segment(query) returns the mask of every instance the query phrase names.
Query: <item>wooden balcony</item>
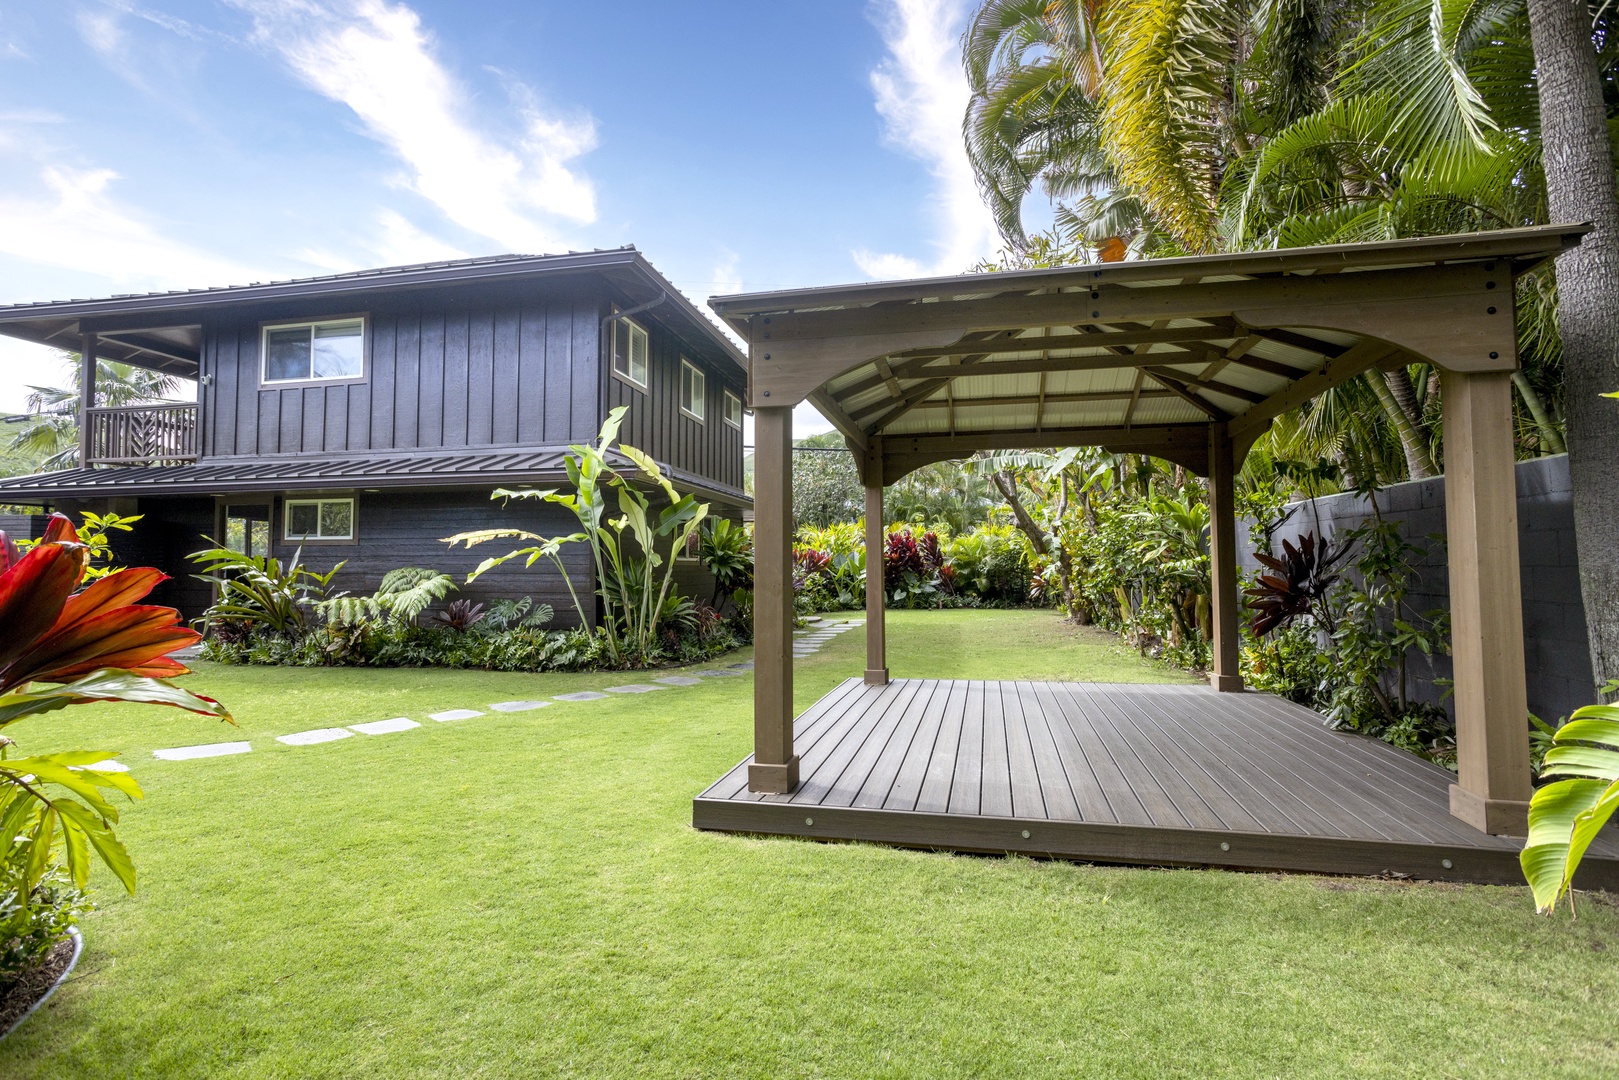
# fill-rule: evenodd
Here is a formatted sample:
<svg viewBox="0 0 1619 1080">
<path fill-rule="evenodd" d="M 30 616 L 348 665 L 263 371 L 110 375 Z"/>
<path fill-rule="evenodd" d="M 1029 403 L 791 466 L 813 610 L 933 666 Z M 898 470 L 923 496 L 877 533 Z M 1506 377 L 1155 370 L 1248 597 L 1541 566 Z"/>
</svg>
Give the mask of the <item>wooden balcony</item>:
<svg viewBox="0 0 1619 1080">
<path fill-rule="evenodd" d="M 88 450 L 85 463 L 89 465 L 164 465 L 194 462 L 198 455 L 198 409 L 193 403 L 166 403 L 151 405 L 89 408 L 84 414 L 88 427 Z"/>
</svg>

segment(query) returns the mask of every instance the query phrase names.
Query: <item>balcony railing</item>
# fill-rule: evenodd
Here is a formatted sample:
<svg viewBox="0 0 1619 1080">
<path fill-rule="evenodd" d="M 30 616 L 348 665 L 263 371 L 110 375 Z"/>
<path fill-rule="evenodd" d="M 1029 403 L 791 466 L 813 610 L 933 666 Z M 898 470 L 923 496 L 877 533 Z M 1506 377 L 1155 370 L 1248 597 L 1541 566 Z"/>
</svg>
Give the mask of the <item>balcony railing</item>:
<svg viewBox="0 0 1619 1080">
<path fill-rule="evenodd" d="M 90 408 L 85 413 L 89 434 L 87 464 L 146 465 L 176 464 L 197 460 L 198 430 L 197 405 L 189 403 Z"/>
</svg>

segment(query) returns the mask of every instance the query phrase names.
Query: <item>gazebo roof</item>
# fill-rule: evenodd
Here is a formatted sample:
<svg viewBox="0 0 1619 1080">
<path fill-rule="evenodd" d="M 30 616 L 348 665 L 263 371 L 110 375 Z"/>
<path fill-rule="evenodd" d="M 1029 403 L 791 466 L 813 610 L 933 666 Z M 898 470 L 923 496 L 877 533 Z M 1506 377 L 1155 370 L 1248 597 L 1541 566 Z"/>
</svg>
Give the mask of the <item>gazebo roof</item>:
<svg viewBox="0 0 1619 1080">
<path fill-rule="evenodd" d="M 1180 440 L 1198 457 L 1207 424 L 1228 423 L 1237 438 L 1258 435 L 1275 415 L 1374 366 L 1428 358 L 1459 371 L 1513 368 L 1512 277 L 1579 242 L 1585 225 L 1553 225 L 1463 235 L 933 278 L 715 297 L 709 305 L 751 342 L 752 403 L 756 408 L 810 399 L 858 448 L 875 436 L 922 459 L 964 455 L 974 449 L 1087 442 L 1108 445 L 1164 442 L 1168 457 Z M 1409 300 L 1420 294 L 1428 310 L 1414 310 Z"/>
</svg>

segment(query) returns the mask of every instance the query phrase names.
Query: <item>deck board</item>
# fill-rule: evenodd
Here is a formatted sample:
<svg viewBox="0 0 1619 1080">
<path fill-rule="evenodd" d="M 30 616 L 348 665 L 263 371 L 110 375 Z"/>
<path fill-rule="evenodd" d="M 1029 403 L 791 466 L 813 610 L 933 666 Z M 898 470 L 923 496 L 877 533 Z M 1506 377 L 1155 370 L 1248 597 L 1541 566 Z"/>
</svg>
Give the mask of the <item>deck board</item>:
<svg viewBox="0 0 1619 1080">
<path fill-rule="evenodd" d="M 747 759 L 728 771 L 694 801 L 693 821 L 699 828 L 971 851 L 1009 852 L 1148 865 L 1205 865 L 1343 873 L 1398 873 L 1465 881 L 1520 882 L 1516 857 L 1522 841 L 1479 833 L 1448 814 L 1451 773 L 1386 744 L 1326 728 L 1317 713 L 1263 694 L 1219 694 L 1198 686 L 899 679 L 877 688 L 849 678 L 812 706 L 795 724 L 802 783 L 788 796 L 747 792 Z M 1592 846 L 1579 884 L 1619 889 L 1619 845 L 1611 832 Z"/>
</svg>

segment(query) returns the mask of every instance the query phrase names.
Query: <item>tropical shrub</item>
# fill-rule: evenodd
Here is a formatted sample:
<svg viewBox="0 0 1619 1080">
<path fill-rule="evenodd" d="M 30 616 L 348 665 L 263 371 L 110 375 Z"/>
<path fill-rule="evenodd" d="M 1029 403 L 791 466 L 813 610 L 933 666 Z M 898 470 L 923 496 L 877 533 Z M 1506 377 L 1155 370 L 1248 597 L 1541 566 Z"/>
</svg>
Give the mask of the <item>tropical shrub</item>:
<svg viewBox="0 0 1619 1080">
<path fill-rule="evenodd" d="M 684 549 L 709 512 L 708 504 L 697 502 L 693 494 L 680 495 L 650 456 L 621 443 L 615 449 L 641 474 L 660 487 L 668 503 L 653 516 L 651 501 L 609 457 L 628 407 L 620 406 L 609 413 L 594 444 L 574 444 L 563 460 L 573 491 L 496 489 L 494 499 L 537 499 L 568 508 L 580 524 L 580 532 L 550 539 L 518 529 L 503 528 L 462 533 L 445 539 L 452 546 L 462 542 L 469 548 L 494 539 L 517 538 L 536 542 L 531 546 L 486 559 L 467 577 L 469 582 L 494 567 L 518 558 L 530 567 L 543 558 L 550 560 L 563 576 L 583 626 L 590 621 L 559 554 L 563 544 L 582 542 L 588 545 L 604 613 L 602 625 L 607 650 L 615 664 L 642 663 L 653 650 L 673 587 L 674 553 Z M 615 492 L 619 517 L 608 518 L 608 490 Z"/>
<path fill-rule="evenodd" d="M 451 576 L 435 570 L 419 567 L 404 567 L 388 571 L 382 578 L 376 591 L 369 596 L 357 597 L 344 593 L 310 603 L 329 624 L 356 624 L 378 620 L 393 620 L 406 625 L 415 624 L 430 605 L 457 588 Z M 337 571 L 335 567 L 327 579 Z"/>
<path fill-rule="evenodd" d="M 754 564 L 752 537 L 744 525 L 724 518 L 710 520 L 702 530 L 699 546 L 699 557 L 716 582 L 711 606 L 719 607 L 722 599 L 737 589 L 752 589 Z"/>
<path fill-rule="evenodd" d="M 554 617 L 554 609 L 550 604 L 542 603 L 536 606 L 530 596 L 525 596 L 518 598 L 506 598 L 491 602 L 480 626 L 487 632 L 501 632 L 519 628 L 532 629 L 548 625 Z"/>
<path fill-rule="evenodd" d="M 285 636 L 295 635 L 303 629 L 309 611 L 320 609 L 332 579 L 346 563 L 340 562 L 324 575 L 302 565 L 300 548 L 288 563 L 267 555 L 247 555 L 220 545 L 187 556 L 208 572 L 192 576 L 215 585 L 219 598 L 197 621 L 208 631 L 223 627 L 227 633 L 266 631 Z"/>
<path fill-rule="evenodd" d="M 65 516 L 53 514 L 40 542 L 24 555 L 0 532 L 0 732 L 29 717 L 97 701 L 126 701 L 168 705 L 234 722 L 222 704 L 174 686 L 168 679 L 189 672 L 167 654 L 198 641 L 198 634 L 182 625 L 175 609 L 137 603 L 167 576 L 151 568 L 116 569 L 76 592 L 84 581 L 91 551 Z M 92 851 L 132 894 L 136 883 L 135 867 L 115 831 L 120 812 L 109 796 L 115 792 L 139 799 L 142 789 L 128 773 L 93 767 L 116 756 L 111 752 L 79 750 L 10 758 L 15 739 L 0 735 L 0 978 L 7 968 L 37 958 L 65 933 L 82 901 L 79 891 L 87 885 Z"/>
<path fill-rule="evenodd" d="M 1529 836 L 1519 859 L 1539 911 L 1550 912 L 1565 894 L 1573 906 L 1572 881 L 1587 848 L 1619 809 L 1619 706 L 1593 705 L 1576 710 L 1567 722 L 1555 731 L 1539 774 L 1554 781 L 1536 789 L 1529 806 Z"/>
</svg>

